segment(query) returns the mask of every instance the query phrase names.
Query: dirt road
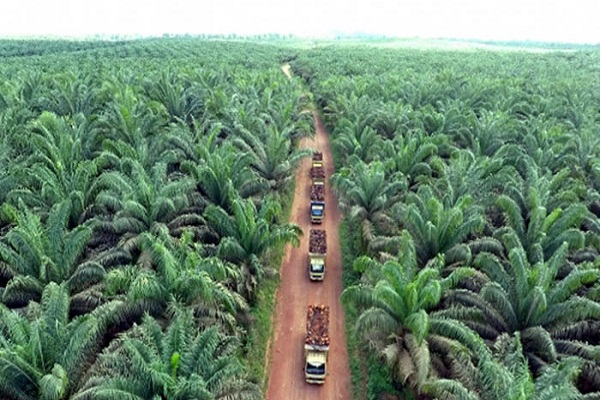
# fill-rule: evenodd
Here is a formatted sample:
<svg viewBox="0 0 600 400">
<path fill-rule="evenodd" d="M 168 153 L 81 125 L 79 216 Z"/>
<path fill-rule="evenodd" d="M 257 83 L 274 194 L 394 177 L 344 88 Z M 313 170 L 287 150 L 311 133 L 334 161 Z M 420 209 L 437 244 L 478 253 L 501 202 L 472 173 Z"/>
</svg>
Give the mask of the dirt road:
<svg viewBox="0 0 600 400">
<path fill-rule="evenodd" d="M 351 382 L 347 350 L 343 309 L 339 299 L 343 288 L 342 279 L 342 266 L 338 232 L 338 225 L 341 219 L 341 215 L 337 205 L 337 200 L 333 194 L 328 179 L 333 172 L 333 164 L 328 137 L 317 113 L 314 113 L 316 133 L 314 139 L 304 139 L 301 143 L 302 148 L 314 148 L 323 152 L 324 167 L 327 179 L 325 194 L 325 215 L 323 224 L 315 227 L 327 230 L 327 254 L 325 279 L 321 282 L 310 282 L 308 275 L 308 243 L 309 231 L 312 226 L 309 215 L 310 158 L 304 159 L 296 175 L 296 186 L 290 218 L 290 222 L 297 223 L 305 232 L 298 248 L 288 246 L 280 268 L 281 282 L 277 295 L 274 334 L 271 350 L 272 362 L 266 400 L 351 400 Z M 331 339 L 328 363 L 328 374 L 324 385 L 311 385 L 306 383 L 304 377 L 304 341 L 306 313 L 308 304 L 322 304 L 330 306 L 330 324 L 329 331 Z"/>
</svg>

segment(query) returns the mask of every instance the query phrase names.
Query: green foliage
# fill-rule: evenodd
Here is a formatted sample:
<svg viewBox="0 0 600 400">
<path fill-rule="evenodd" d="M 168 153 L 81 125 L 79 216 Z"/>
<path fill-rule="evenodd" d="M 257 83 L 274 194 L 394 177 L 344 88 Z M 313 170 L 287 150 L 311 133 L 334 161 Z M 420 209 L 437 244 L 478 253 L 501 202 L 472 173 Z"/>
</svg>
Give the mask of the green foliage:
<svg viewBox="0 0 600 400">
<path fill-rule="evenodd" d="M 247 333 L 247 341 L 245 344 L 245 360 L 248 367 L 248 373 L 259 382 L 262 382 L 263 391 L 266 391 L 266 386 L 269 380 L 265 373 L 265 364 L 271 361 L 268 356 L 272 351 L 271 339 L 273 332 L 273 321 L 274 315 L 273 311 L 276 306 L 276 291 L 280 282 L 279 277 L 279 273 L 265 280 L 258 291 L 256 305 L 250 310 L 255 323 Z M 285 244 L 281 243 L 267 251 L 264 257 L 267 267 L 271 266 L 279 272 L 279 267 L 284 256 Z M 295 185 L 290 185 L 283 193 L 282 199 L 287 199 L 287 201 L 283 201 L 282 220 L 288 220 L 290 215 Z"/>
<path fill-rule="evenodd" d="M 376 357 L 370 356 L 367 361 L 368 380 L 367 384 L 368 400 L 378 400 L 382 394 L 393 394 L 397 392 L 391 382 L 391 371 L 387 365 L 379 363 Z"/>
<path fill-rule="evenodd" d="M 468 194 L 460 198 L 456 202 L 448 201 L 448 197 L 440 199 L 436 197 L 430 186 L 420 186 L 416 193 L 412 192 L 407 195 L 406 202 L 398 205 L 398 212 L 401 222 L 415 239 L 417 255 L 420 265 L 424 265 L 439 254 L 445 255 L 447 263 L 463 263 L 468 265 L 471 261 L 471 255 L 470 248 L 464 244 L 470 235 L 476 235 L 483 229 L 484 221 L 479 208 L 472 205 L 472 198 Z"/>
<path fill-rule="evenodd" d="M 111 399 L 117 396 L 124 398 L 149 398 L 156 396 L 178 399 L 211 399 L 230 398 L 240 400 L 262 398 L 259 387 L 246 379 L 242 372 L 242 366 L 235 357 L 236 339 L 232 337 L 223 337 L 215 326 L 199 331 L 194 325 L 191 312 L 178 310 L 167 330 L 163 332 L 159 324 L 150 317 L 146 317 L 141 325 L 127 336 L 119 340 L 111 351 L 102 354 L 90 372 L 85 384 L 80 391 L 73 399 Z"/>
<path fill-rule="evenodd" d="M 368 164 L 358 158 L 356 162 L 350 167 L 343 168 L 337 173 L 332 176 L 331 181 L 336 192 L 338 194 L 341 208 L 347 212 L 353 224 L 360 226 L 359 238 L 360 242 L 360 251 L 372 253 L 381 246 L 385 247 L 388 243 L 380 238 L 385 233 L 390 234 L 393 227 L 393 222 L 386 212 L 393 203 L 399 198 L 402 191 L 406 189 L 406 182 L 400 174 L 387 175 L 381 162 L 373 162 Z"/>
<path fill-rule="evenodd" d="M 528 367 L 536 379 L 548 368 L 564 368 L 556 363 L 570 355 L 585 361 L 575 382 L 592 399 L 600 390 L 597 365 L 598 336 L 593 334 L 598 306 L 599 203 L 598 198 L 598 96 L 593 93 L 600 83 L 595 66 L 599 60 L 597 52 L 560 53 L 439 51 L 344 45 L 319 46 L 298 54 L 291 64 L 311 87 L 332 137 L 336 168 L 335 187 L 351 224 L 351 260 L 347 262 L 348 292 L 354 299 L 368 304 L 379 284 L 378 296 L 393 304 L 408 304 L 416 296 L 395 296 L 381 267 L 401 257 L 401 234 L 405 229 L 413 236 L 418 270 L 429 268 L 427 263 L 443 254 L 445 263 L 441 277 L 467 264 L 479 268 L 468 277 L 456 277 L 454 291 L 444 291 L 435 307 L 397 319 L 386 317 L 404 308 L 390 306 L 363 314 L 364 327 L 378 326 L 364 336 L 381 351 L 385 342 L 388 359 L 402 353 L 415 357 L 420 351 L 401 332 L 410 321 L 417 337 L 426 333 L 431 364 L 445 379 L 443 398 L 481 398 L 482 389 L 459 385 L 476 372 L 488 344 L 505 332 L 519 332 Z M 532 380 L 524 393 L 517 393 L 526 374 L 514 374 L 503 383 L 493 384 L 494 376 L 507 377 L 490 357 L 481 367 L 490 386 L 487 397 L 491 398 L 547 398 L 541 391 L 532 394 Z M 381 175 L 385 184 L 405 183 L 398 196 L 385 196 L 385 185 L 378 185 Z M 578 390 L 566 383 L 549 396 L 571 398 Z M 392 374 L 396 386 L 402 386 L 405 379 Z M 377 207 L 366 207 L 376 203 L 363 199 L 378 199 Z M 574 374 L 562 380 L 573 382 Z"/>
<path fill-rule="evenodd" d="M 82 224 L 73 229 L 67 227 L 72 203 L 65 199 L 51 208 L 44 224 L 38 215 L 21 203 L 20 210 L 5 203 L 3 212 L 14 223 L 14 227 L 8 231 L 0 244 L 0 258 L 5 272 L 10 278 L 2 294 L 2 302 L 11 305 L 26 305 L 29 300 L 39 301 L 45 285 L 51 282 L 66 283 L 70 293 L 76 294 L 103 280 L 105 272 L 103 266 L 94 260 L 81 260 L 86 246 L 92 235 L 92 230 L 88 224 Z"/>
<path fill-rule="evenodd" d="M 599 270 L 587 267 L 573 268 L 568 275 L 558 278 L 559 269 L 565 265 L 568 243 L 563 244 L 550 260 L 530 265 L 524 250 L 517 241 L 511 241 L 517 245 L 509 251 L 508 260 L 504 262 L 496 257 L 482 252 L 475 262 L 492 280 L 488 281 L 478 293 L 465 290 L 456 290 L 450 294 L 450 298 L 467 307 L 471 307 L 478 312 L 464 318 L 466 322 L 477 330 L 483 335 L 496 337 L 503 333 L 521 332 L 525 354 L 537 363 L 545 363 L 557 361 L 558 354 L 576 354 L 581 357 L 597 357 L 581 349 L 579 344 L 587 341 L 586 331 L 574 332 L 567 336 L 560 334 L 566 325 L 597 319 L 600 314 L 600 307 L 595 301 L 576 295 L 583 285 L 597 282 L 600 277 Z M 574 348 L 561 343 L 568 340 L 574 341 Z M 479 328 L 479 322 L 488 326 L 483 330 Z"/>
<path fill-rule="evenodd" d="M 239 293 L 243 293 L 250 299 L 250 303 L 254 305 L 257 287 L 261 282 L 266 272 L 261 257 L 268 248 L 290 242 L 295 246 L 299 246 L 299 238 L 303 231 L 297 225 L 288 223 L 279 225 L 274 223 L 280 215 L 280 206 L 272 201 L 266 201 L 258 211 L 250 200 L 239 199 L 232 200 L 232 216 L 228 215 L 222 208 L 212 205 L 206 209 L 205 216 L 207 220 L 222 238 L 218 247 L 218 255 L 227 260 L 238 264 L 241 268 L 241 284 L 238 288 Z"/>
<path fill-rule="evenodd" d="M 124 41 L 48 42 L 0 41 L 0 295 L 5 306 L 22 308 L 27 317 L 3 307 L 3 321 L 11 321 L 11 344 L 3 347 L 0 358 L 21 356 L 23 374 L 7 367 L 0 376 L 3 399 L 67 398 L 81 389 L 79 371 L 72 372 L 73 361 L 46 355 L 29 369 L 38 351 L 52 352 L 58 344 L 48 338 L 48 349 L 32 350 L 50 307 L 43 293 L 59 286 L 67 306 L 54 309 L 58 341 L 91 327 L 95 318 L 105 333 L 96 348 L 108 347 L 104 354 L 151 354 L 145 351 L 160 341 L 137 336 L 141 331 L 177 332 L 184 325 L 166 311 L 178 303 L 189 305 L 199 326 L 214 323 L 231 334 L 245 331 L 239 327 L 246 304 L 269 270 L 263 259 L 273 248 L 298 238 L 297 228 L 283 224 L 276 201 L 306 154 L 295 146 L 300 138 L 309 135 L 311 117 L 306 99 L 314 99 L 331 133 L 337 173 L 333 183 L 348 214 L 345 283 L 356 288 L 356 300 L 379 302 L 364 309 L 348 303 L 348 312 L 365 313 L 360 321 L 377 353 L 401 361 L 390 366 L 391 386 L 401 387 L 404 379 L 413 387 L 427 388 L 433 371 L 449 379 L 430 386 L 453 394 L 447 397 L 577 398 L 572 382 L 590 398 L 600 391 L 598 366 L 598 253 L 600 240 L 600 159 L 597 88 L 600 86 L 598 52 L 438 52 L 412 49 L 318 46 L 292 49 L 257 42 L 175 38 Z M 186 351 L 154 352 L 150 385 L 135 379 L 100 382 L 85 387 L 105 390 L 101 396 L 137 399 L 182 392 L 178 382 L 185 370 Z M 367 362 L 371 379 L 361 398 L 373 397 L 379 389 L 389 391 L 386 368 Z M 506 343 L 521 343 L 528 368 L 517 350 L 503 353 L 490 344 L 504 334 L 515 333 Z M 162 324 L 160 331 L 145 325 L 129 330 L 144 310 L 152 312 Z M 278 69 L 280 60 L 290 59 L 296 78 L 288 79 Z M 211 398 L 201 385 L 192 385 L 196 398 Z M 353 361 L 354 381 L 362 384 L 359 360 Z M 392 329 L 383 337 L 368 326 Z M 413 248 L 406 247 L 406 231 L 413 237 Z M 464 265 L 477 265 L 478 271 L 464 269 Z M 131 331 L 115 341 L 116 332 Z M 306 79 L 312 93 L 304 95 Z"/>
<path fill-rule="evenodd" d="M 66 287 L 52 282 L 44 288 L 40 303 L 31 303 L 28 311 L 32 318 L 31 321 L 14 311 L 7 309 L 4 305 L 0 305 L 0 369 L 2 372 L 0 382 L 0 393 L 10 398 L 24 399 L 28 398 L 55 399 L 64 399 L 74 392 L 81 380 L 86 367 L 92 363 L 98 350 L 99 332 L 101 325 L 95 315 L 83 316 L 69 321 L 69 297 Z"/>
<path fill-rule="evenodd" d="M 546 367 L 538 378 L 533 379 L 528 369 L 527 362 L 522 349 L 518 332 L 515 337 L 501 336 L 494 344 L 492 352 L 486 350 L 481 354 L 476 368 L 471 368 L 471 375 L 458 380 L 440 379 L 434 379 L 425 385 L 426 392 L 436 398 L 479 399 L 494 399 L 503 398 L 515 400 L 564 398 L 565 399 L 579 399 L 582 395 L 574 385 L 580 371 L 580 362 L 575 358 L 567 358 L 555 365 Z"/>
<path fill-rule="evenodd" d="M 297 150 L 298 140 L 311 132 L 312 121 L 300 81 L 287 79 L 278 68 L 278 60 L 290 52 L 271 45 L 177 39 L 118 42 L 70 43 L 0 42 L 0 126 L 0 176 L 0 300 L 8 307 L 21 309 L 20 313 L 33 313 L 48 287 L 57 283 L 65 290 L 67 305 L 55 327 L 96 319 L 95 343 L 78 338 L 72 345 L 86 345 L 92 362 L 103 350 L 107 361 L 137 354 L 150 364 L 137 371 L 157 367 L 150 386 L 118 371 L 100 383 L 90 372 L 83 383 L 80 374 L 87 371 L 87 358 L 76 372 L 57 356 L 22 373 L 4 366 L 0 380 L 2 398 L 156 398 L 260 398 L 260 388 L 251 382 L 235 380 L 246 373 L 237 356 L 244 357 L 245 338 L 256 329 L 249 307 L 271 266 L 264 261 L 274 248 L 298 240 L 299 228 L 282 222 L 280 196 L 307 151 Z M 213 374 L 226 378 L 218 390 L 194 376 L 180 381 L 181 374 L 199 375 L 189 369 L 189 349 L 177 350 L 161 358 L 162 368 L 146 357 L 154 341 L 135 337 L 144 313 L 155 316 L 163 332 L 181 332 L 182 321 L 172 311 L 182 306 L 187 307 L 186 324 L 219 339 L 219 348 L 233 364 Z M 22 343 L 30 343 L 25 325 L 38 326 L 34 315 L 18 321 L 5 309 L 16 327 L 23 325 Z M 3 337 L 3 355 L 20 355 L 23 349 Z M 207 366 L 218 369 L 215 353 L 207 356 Z M 48 348 L 56 346 L 47 337 Z M 157 338 L 158 330 L 148 329 Z"/>
<path fill-rule="evenodd" d="M 369 265 L 364 274 L 366 281 L 364 285 L 356 285 L 346 288 L 342 295 L 342 301 L 354 304 L 361 312 L 356 322 L 357 333 L 362 336 L 382 354 L 396 377 L 403 383 L 407 383 L 413 388 L 419 390 L 430 376 L 431 362 L 428 342 L 431 326 L 429 311 L 439 304 L 442 294 L 453 286 L 455 282 L 471 275 L 475 272 L 467 268 L 456 269 L 447 278 L 442 278 L 443 256 L 432 260 L 422 269 L 418 269 L 416 251 L 412 238 L 408 232 L 403 231 L 398 259 L 387 261 L 384 265 L 367 259 L 359 259 L 359 263 Z M 435 333 L 454 338 L 463 327 L 453 326 L 459 331 L 441 330 L 435 325 Z"/>
</svg>

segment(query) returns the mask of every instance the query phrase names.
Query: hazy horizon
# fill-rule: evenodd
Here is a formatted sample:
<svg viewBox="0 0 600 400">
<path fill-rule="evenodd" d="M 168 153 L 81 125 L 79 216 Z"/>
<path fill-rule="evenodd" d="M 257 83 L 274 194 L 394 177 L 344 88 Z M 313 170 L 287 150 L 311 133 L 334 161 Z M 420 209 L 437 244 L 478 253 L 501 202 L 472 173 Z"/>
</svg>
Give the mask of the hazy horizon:
<svg viewBox="0 0 600 400">
<path fill-rule="evenodd" d="M 0 5 L 0 38 L 43 36 L 82 38 L 96 35 L 155 36 L 166 34 L 235 34 L 244 36 L 270 33 L 287 34 L 303 37 L 330 37 L 337 34 L 362 33 L 395 37 L 446 38 L 504 41 L 529 41 L 596 44 L 600 43 L 600 29 L 596 20 L 600 13 L 600 2 L 592 3 L 586 0 L 523 1 L 511 0 L 448 0 L 444 1 L 426 0 L 374 0 L 370 1 L 314 0 L 295 2 L 279 0 L 258 0 L 251 3 L 243 0 L 224 0 L 204 5 L 187 0 L 174 0 L 167 2 L 156 0 L 106 0 L 102 2 L 85 2 L 81 0 L 59 0 L 52 4 L 39 0 L 23 0 Z"/>
</svg>

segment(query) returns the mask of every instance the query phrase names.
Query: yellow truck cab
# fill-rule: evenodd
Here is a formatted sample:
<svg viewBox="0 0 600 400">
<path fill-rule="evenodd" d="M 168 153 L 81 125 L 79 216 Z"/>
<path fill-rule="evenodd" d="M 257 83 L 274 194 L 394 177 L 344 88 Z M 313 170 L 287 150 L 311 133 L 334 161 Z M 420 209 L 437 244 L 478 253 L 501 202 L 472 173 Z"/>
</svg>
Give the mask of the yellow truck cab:
<svg viewBox="0 0 600 400">
<path fill-rule="evenodd" d="M 308 254 L 309 258 L 309 278 L 314 281 L 320 281 L 324 280 L 325 270 L 325 263 L 327 247 L 326 234 L 326 230 L 322 229 L 311 229 L 309 239 L 309 250 Z"/>
<path fill-rule="evenodd" d="M 314 384 L 324 384 L 327 371 L 326 368 L 327 357 L 327 353 L 322 351 L 318 351 L 306 350 L 306 363 L 305 372 L 306 382 Z"/>
<path fill-rule="evenodd" d="M 324 384 L 326 379 L 328 355 L 330 340 L 328 329 L 329 319 L 329 307 L 324 305 L 310 305 L 307 312 L 306 333 L 304 346 L 305 352 L 305 378 L 307 383 L 316 384 Z"/>
</svg>

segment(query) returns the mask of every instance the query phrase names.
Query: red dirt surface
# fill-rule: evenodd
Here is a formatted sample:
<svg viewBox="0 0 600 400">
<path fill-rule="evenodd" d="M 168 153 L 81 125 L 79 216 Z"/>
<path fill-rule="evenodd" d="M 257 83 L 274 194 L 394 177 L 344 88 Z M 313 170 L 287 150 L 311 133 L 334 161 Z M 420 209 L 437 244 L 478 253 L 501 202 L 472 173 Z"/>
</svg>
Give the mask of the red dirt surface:
<svg viewBox="0 0 600 400">
<path fill-rule="evenodd" d="M 287 78 L 291 78 L 291 74 L 290 69 L 291 71 L 291 66 L 288 64 L 286 64 L 281 67 L 281 68 L 283 72 L 287 77 Z"/>
<path fill-rule="evenodd" d="M 341 216 L 336 199 L 332 192 L 329 178 L 334 171 L 328 136 L 316 111 L 314 114 L 316 131 L 314 139 L 304 138 L 299 147 L 316 149 L 323 152 L 323 159 L 326 177 L 325 190 L 325 213 L 323 223 L 314 225 L 310 223 L 309 209 L 311 157 L 305 158 L 296 174 L 296 187 L 289 221 L 299 225 L 304 233 L 297 248 L 288 245 L 280 269 L 281 281 L 276 300 L 276 312 L 274 322 L 274 334 L 271 350 L 272 360 L 266 400 L 351 400 L 351 379 L 347 349 L 343 308 L 339 298 L 343 288 L 342 277 L 342 263 L 338 231 Z M 330 319 L 329 334 L 331 339 L 328 362 L 328 372 L 324 385 L 312 385 L 305 382 L 304 373 L 304 346 L 307 306 L 322 304 L 330 307 Z M 327 253 L 325 279 L 320 282 L 309 281 L 308 270 L 308 249 L 309 233 L 311 228 L 327 229 Z"/>
</svg>

